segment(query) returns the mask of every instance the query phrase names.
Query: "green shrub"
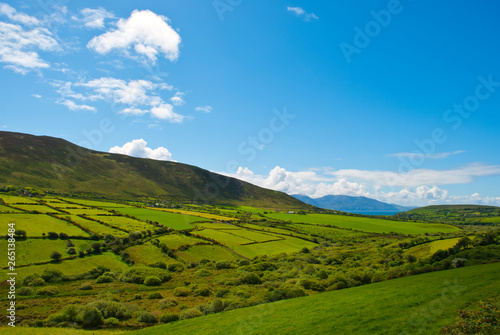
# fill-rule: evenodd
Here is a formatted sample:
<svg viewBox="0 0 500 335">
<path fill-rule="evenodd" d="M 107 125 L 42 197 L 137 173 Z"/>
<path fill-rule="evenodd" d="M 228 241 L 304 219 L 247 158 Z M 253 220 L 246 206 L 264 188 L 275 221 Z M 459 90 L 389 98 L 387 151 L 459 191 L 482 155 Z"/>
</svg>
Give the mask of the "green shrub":
<svg viewBox="0 0 500 335">
<path fill-rule="evenodd" d="M 182 311 L 180 317 L 182 320 L 187 319 L 189 319 L 202 316 L 203 315 L 198 309 L 194 308 L 189 308 L 191 309 L 186 309 Z"/>
<path fill-rule="evenodd" d="M 132 313 L 126 306 L 119 302 L 106 300 L 98 300 L 88 304 L 88 306 L 96 308 L 101 314 L 105 319 L 112 317 L 116 318 L 120 320 L 126 320 L 132 318 Z"/>
<path fill-rule="evenodd" d="M 100 311 L 96 308 L 91 306 L 85 305 L 80 308 L 76 320 L 80 323 L 81 323 L 84 328 L 94 328 L 99 326 L 103 324 L 104 323 L 104 319 Z"/>
<path fill-rule="evenodd" d="M 168 271 L 173 272 L 183 272 L 184 270 L 184 266 L 182 264 L 178 263 L 172 263 L 174 264 L 169 264 L 167 267 Z"/>
<path fill-rule="evenodd" d="M 203 269 L 198 271 L 195 274 L 195 276 L 200 277 L 207 277 L 212 275 L 212 273 L 206 270 Z"/>
<path fill-rule="evenodd" d="M 42 288 L 37 291 L 38 296 L 39 295 L 42 295 L 53 296 L 59 293 L 59 289 L 57 287 L 53 286 L 48 286 L 43 288 Z"/>
<path fill-rule="evenodd" d="M 241 266 L 246 266 L 250 265 L 250 261 L 249 261 L 245 259 L 241 260 L 237 263 Z"/>
<path fill-rule="evenodd" d="M 17 291 L 18 295 L 23 296 L 29 296 L 33 294 L 33 289 L 32 289 L 29 287 L 22 287 Z"/>
<path fill-rule="evenodd" d="M 174 296 L 181 297 L 186 297 L 190 295 L 191 294 L 191 290 L 187 287 L 176 287 L 173 292 Z"/>
<path fill-rule="evenodd" d="M 160 286 L 162 282 L 160 278 L 156 276 L 149 276 L 144 280 L 144 284 L 147 286 Z"/>
<path fill-rule="evenodd" d="M 82 290 L 92 290 L 93 288 L 92 284 L 88 282 L 84 282 L 86 283 L 82 283 L 79 289 Z"/>
<path fill-rule="evenodd" d="M 221 299 L 217 298 L 215 298 L 208 304 L 207 305 L 204 310 L 205 314 L 213 314 L 218 313 L 224 311 L 225 308 L 228 307 L 229 304 Z"/>
<path fill-rule="evenodd" d="M 252 272 L 250 272 L 246 274 L 241 278 L 241 282 L 244 284 L 253 285 L 261 284 L 262 282 L 259 276 L 256 274 Z"/>
<path fill-rule="evenodd" d="M 174 313 L 167 313 L 160 316 L 159 321 L 163 323 L 168 323 L 173 322 L 179 320 L 180 316 Z"/>
<path fill-rule="evenodd" d="M 141 312 L 138 318 L 138 321 L 142 323 L 153 324 L 158 322 L 158 320 L 155 315 L 149 312 L 143 311 L 145 312 Z"/>
<path fill-rule="evenodd" d="M 207 297 L 211 295 L 212 293 L 209 287 L 202 286 L 195 289 L 194 294 L 194 296 L 200 296 Z"/>
<path fill-rule="evenodd" d="M 167 269 L 167 266 L 165 262 L 161 261 L 157 261 L 157 262 L 150 264 L 148 266 L 157 268 L 166 269 Z"/>
<path fill-rule="evenodd" d="M 178 305 L 178 303 L 177 299 L 173 298 L 165 298 L 167 299 L 163 299 L 160 303 L 160 307 L 165 309 L 167 308 L 174 307 Z"/>
<path fill-rule="evenodd" d="M 58 282 L 62 281 L 63 274 L 61 271 L 53 269 L 45 269 L 42 273 L 40 277 L 47 283 Z"/>
<path fill-rule="evenodd" d="M 45 281 L 41 278 L 39 274 L 32 274 L 34 275 L 29 275 L 23 280 L 23 284 L 27 286 L 41 286 L 45 285 Z"/>
<path fill-rule="evenodd" d="M 117 318 L 111 317 L 106 319 L 105 320 L 105 324 L 112 327 L 116 327 L 118 326 L 120 322 Z"/>
<path fill-rule="evenodd" d="M 216 297 L 221 298 L 225 296 L 226 294 L 230 292 L 228 289 L 220 289 L 222 290 L 218 290 L 215 294 Z"/>
<path fill-rule="evenodd" d="M 162 293 L 156 292 L 152 292 L 148 294 L 147 298 L 150 299 L 161 299 L 164 297 L 160 294 Z"/>
<path fill-rule="evenodd" d="M 109 275 L 103 274 L 97 278 L 96 283 L 111 283 L 115 280 L 114 279 L 113 277 Z"/>
<path fill-rule="evenodd" d="M 476 334 L 491 335 L 498 334 L 498 330 L 500 329 L 500 306 L 499 302 L 492 299 L 486 302 L 479 301 L 475 310 L 459 310 L 457 319 L 455 324 L 446 326 L 440 329 L 443 334 L 453 334 L 462 335 Z"/>
<path fill-rule="evenodd" d="M 152 276 L 156 276 L 160 279 L 162 283 L 167 281 L 171 279 L 170 273 L 166 270 L 158 268 L 154 268 L 145 266 L 133 266 L 127 271 L 123 273 L 120 277 L 120 281 L 130 283 L 135 283 L 140 284 L 144 283 L 146 278 Z"/>
<path fill-rule="evenodd" d="M 220 270 L 221 269 L 228 269 L 232 268 L 232 266 L 231 262 L 227 261 L 217 261 L 215 264 L 215 268 Z"/>
</svg>

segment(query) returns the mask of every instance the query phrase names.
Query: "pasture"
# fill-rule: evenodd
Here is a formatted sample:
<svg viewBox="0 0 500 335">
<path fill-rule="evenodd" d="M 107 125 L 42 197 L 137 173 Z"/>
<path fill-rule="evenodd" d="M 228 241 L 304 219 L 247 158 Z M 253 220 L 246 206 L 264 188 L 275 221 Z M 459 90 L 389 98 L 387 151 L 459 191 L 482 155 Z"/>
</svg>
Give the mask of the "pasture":
<svg viewBox="0 0 500 335">
<path fill-rule="evenodd" d="M 447 250 L 452 247 L 456 245 L 456 244 L 460 238 L 453 238 L 451 239 L 438 240 L 423 244 L 413 247 L 407 250 L 404 254 L 409 254 L 413 255 L 418 258 L 424 258 L 429 257 L 439 250 Z"/>
<path fill-rule="evenodd" d="M 89 216 L 90 218 L 101 221 L 114 227 L 117 227 L 129 231 L 127 232 L 141 231 L 152 230 L 158 227 L 130 218 L 122 216 L 102 215 L 92 215 L 94 216 Z"/>
<path fill-rule="evenodd" d="M 149 220 L 154 222 L 158 222 L 163 225 L 171 228 L 177 230 L 190 229 L 194 227 L 192 223 L 200 221 L 210 221 L 212 220 L 192 216 L 165 212 L 163 211 L 144 208 L 132 207 L 128 207 L 126 208 L 113 208 L 118 212 L 125 215 L 129 215 L 145 221 Z"/>
<path fill-rule="evenodd" d="M 71 236 L 88 236 L 90 235 L 77 227 L 65 221 L 54 218 L 44 214 L 0 214 L 0 220 L 3 222 L 12 222 L 16 224 L 16 229 L 26 231 L 28 237 L 45 235 L 49 232 L 54 232 L 59 233 L 63 232 Z"/>
<path fill-rule="evenodd" d="M 268 218 L 289 221 L 296 223 L 304 223 L 335 226 L 341 228 L 347 228 L 366 232 L 383 233 L 393 232 L 407 234 L 419 234 L 457 231 L 460 229 L 453 226 L 444 224 L 410 222 L 396 221 L 380 219 L 350 216 L 323 214 L 310 214 L 304 215 L 280 213 L 265 214 Z"/>
<path fill-rule="evenodd" d="M 108 234 L 114 235 L 116 237 L 124 237 L 128 235 L 127 233 L 99 223 L 95 221 L 85 219 L 79 216 L 73 215 L 61 215 L 61 217 L 68 218 L 73 221 L 85 228 L 90 230 L 95 234 L 100 236 L 104 236 Z"/>
</svg>

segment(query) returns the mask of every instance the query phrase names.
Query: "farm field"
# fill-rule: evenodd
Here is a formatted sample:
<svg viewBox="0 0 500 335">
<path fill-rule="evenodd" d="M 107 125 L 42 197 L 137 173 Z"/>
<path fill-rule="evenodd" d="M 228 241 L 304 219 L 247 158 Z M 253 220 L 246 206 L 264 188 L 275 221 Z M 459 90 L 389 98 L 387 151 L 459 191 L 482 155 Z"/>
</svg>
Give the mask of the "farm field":
<svg viewBox="0 0 500 335">
<path fill-rule="evenodd" d="M 94 216 L 89 216 L 90 218 L 101 221 L 110 225 L 116 227 L 126 230 L 129 232 L 138 231 L 143 231 L 152 230 L 156 228 L 156 226 L 130 218 L 122 216 L 102 215 L 92 215 Z"/>
<path fill-rule="evenodd" d="M 202 242 L 203 240 L 189 236 L 187 236 L 180 234 L 169 234 L 164 236 L 158 237 L 158 239 L 161 243 L 165 243 L 166 246 L 170 249 L 177 249 L 179 246 L 184 245 L 193 245 L 198 242 Z"/>
<path fill-rule="evenodd" d="M 50 255 L 53 251 L 57 251 L 63 255 L 68 256 L 66 253 L 66 242 L 61 240 L 35 239 L 29 239 L 25 241 L 16 241 L 16 266 L 26 265 L 39 262 L 50 261 Z M 2 239 L 0 242 L 0 254 L 7 255 L 7 240 Z"/>
<path fill-rule="evenodd" d="M 3 195 L 3 193 L 0 197 L 5 203 L 10 204 L 38 204 L 38 201 L 25 197 L 13 196 L 7 195 Z"/>
<path fill-rule="evenodd" d="M 28 237 L 35 236 L 41 236 L 50 232 L 54 232 L 58 233 L 63 232 L 71 236 L 88 236 L 90 235 L 77 227 L 62 220 L 60 220 L 44 214 L 0 214 L 0 220 L 3 222 L 12 222 L 16 224 L 16 229 L 26 231 Z"/>
<path fill-rule="evenodd" d="M 291 221 L 297 223 L 304 223 L 324 225 L 332 225 L 341 228 L 348 228 L 367 232 L 384 233 L 394 232 L 408 234 L 417 234 L 458 231 L 460 229 L 450 225 L 426 223 L 405 222 L 349 216 L 322 214 L 309 214 L 305 215 L 278 213 L 266 214 L 267 217 L 286 221 Z"/>
<path fill-rule="evenodd" d="M 175 209 L 169 209 L 159 208 L 155 210 L 158 210 L 173 213 L 185 215 L 195 216 L 204 218 L 212 220 L 227 221 L 233 221 L 238 219 L 234 218 L 214 214 L 199 212 L 194 211 L 190 211 Z"/>
<path fill-rule="evenodd" d="M 141 264 L 148 265 L 154 263 L 158 261 L 162 261 L 168 264 L 177 263 L 179 262 L 169 257 L 164 253 L 157 247 L 153 245 L 150 242 L 145 244 L 131 247 L 124 250 L 129 254 L 131 259 L 133 260 L 135 264 Z"/>
<path fill-rule="evenodd" d="M 73 221 L 85 228 L 90 230 L 95 234 L 100 236 L 104 236 L 108 234 L 114 235 L 116 237 L 124 237 L 128 235 L 127 233 L 104 225 L 94 221 L 85 219 L 79 216 L 75 215 L 59 215 L 62 217 L 69 217 Z"/>
<path fill-rule="evenodd" d="M 135 217 L 142 220 L 149 220 L 154 222 L 158 222 L 163 225 L 171 228 L 177 230 L 190 229 L 194 227 L 192 223 L 200 221 L 210 221 L 212 220 L 192 216 L 172 213 L 169 213 L 162 211 L 150 209 L 133 207 L 129 207 L 127 208 L 114 208 L 118 212 Z"/>
<path fill-rule="evenodd" d="M 497 275 L 500 271 L 500 263 L 495 263 L 418 275 L 341 290 L 241 309 L 134 331 L 130 335 L 192 334 L 292 334 L 438 334 L 441 327 L 454 322 L 458 308 L 464 308 L 474 301 L 499 296 Z"/>
<path fill-rule="evenodd" d="M 36 211 L 43 214 L 49 213 L 60 214 L 60 212 L 59 211 L 54 209 L 47 206 L 41 205 L 25 205 L 15 204 L 17 205 L 12 205 L 16 208 L 18 208 L 22 210 L 23 211 L 31 212 L 32 211 Z"/>
<path fill-rule="evenodd" d="M 411 248 L 406 251 L 405 254 L 409 254 L 413 255 L 418 258 L 422 258 L 429 257 L 439 250 L 447 250 L 453 247 L 457 243 L 460 238 L 455 238 L 451 239 L 438 240 L 420 245 Z"/>
<path fill-rule="evenodd" d="M 92 208 L 76 208 L 78 209 L 70 208 L 63 209 L 73 215 L 84 215 L 84 214 L 89 216 L 96 215 L 112 215 L 113 213 L 109 211 L 100 209 Z"/>
<path fill-rule="evenodd" d="M 367 236 L 368 234 L 360 232 L 349 230 L 334 228 L 308 224 L 288 224 L 287 227 L 298 231 L 302 233 L 307 234 L 325 237 L 333 241 L 340 240 L 344 240 L 353 238 L 358 237 Z"/>
<path fill-rule="evenodd" d="M 80 199 L 64 198 L 60 198 L 62 199 L 73 204 L 78 204 L 87 207 L 91 206 L 89 207 L 109 208 L 107 207 L 114 208 L 133 208 L 134 206 L 127 205 L 114 202 L 98 201 L 94 200 Z"/>
<path fill-rule="evenodd" d="M 9 213 L 7 212 L 14 213 L 20 213 L 23 211 L 19 210 L 2 205 L 0 205 L 0 213 Z"/>
<path fill-rule="evenodd" d="M 177 254 L 180 259 L 187 263 L 190 262 L 198 262 L 203 259 L 207 259 L 214 262 L 223 260 L 226 261 L 235 261 L 242 258 L 236 255 L 230 251 L 223 247 L 218 245 L 194 245 L 184 251 L 178 251 Z"/>
<path fill-rule="evenodd" d="M 120 256 L 108 252 L 100 255 L 95 255 L 82 258 L 77 257 L 71 260 L 66 260 L 59 263 L 53 264 L 34 265 L 32 266 L 20 268 L 17 273 L 17 278 L 20 280 L 24 279 L 26 276 L 37 273 L 40 274 L 46 269 L 55 269 L 61 271 L 66 275 L 73 275 L 85 272 L 98 266 L 104 266 L 110 268 L 111 271 L 123 271 L 129 267 L 121 260 Z M 6 276 L 7 270 L 0 270 L 0 274 L 4 277 Z"/>
</svg>

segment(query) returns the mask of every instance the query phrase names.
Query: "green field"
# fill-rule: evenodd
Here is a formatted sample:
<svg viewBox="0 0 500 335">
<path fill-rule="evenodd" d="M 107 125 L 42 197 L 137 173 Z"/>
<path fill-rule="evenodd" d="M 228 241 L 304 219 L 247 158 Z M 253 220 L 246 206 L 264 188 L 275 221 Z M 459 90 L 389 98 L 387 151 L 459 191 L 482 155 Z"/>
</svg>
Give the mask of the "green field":
<svg viewBox="0 0 500 335">
<path fill-rule="evenodd" d="M 10 204 L 18 204 L 16 203 L 23 204 L 38 204 L 38 202 L 32 199 L 26 197 L 22 197 L 5 195 L 1 194 L 0 197 L 5 203 Z"/>
<path fill-rule="evenodd" d="M 97 235 L 103 236 L 109 234 L 113 235 L 116 237 L 123 237 L 128 235 L 127 233 L 104 225 L 94 221 L 85 219 L 81 217 L 74 215 L 61 215 L 61 217 L 69 217 L 71 220 L 88 229 Z"/>
<path fill-rule="evenodd" d="M 177 249 L 179 246 L 184 245 L 193 245 L 198 242 L 204 241 L 190 236 L 186 236 L 181 234 L 169 234 L 164 236 L 158 237 L 158 239 L 161 243 L 165 243 L 166 246 L 170 249 Z"/>
<path fill-rule="evenodd" d="M 207 259 L 214 262 L 222 260 L 234 261 L 241 258 L 236 255 L 230 251 L 223 247 L 218 245 L 196 245 L 189 248 L 187 251 L 177 252 L 178 257 L 185 262 L 199 261 L 203 259 Z"/>
<path fill-rule="evenodd" d="M 195 232 L 196 234 L 213 239 L 227 246 L 232 248 L 241 244 L 245 244 L 253 242 L 253 241 L 247 238 L 232 234 L 232 231 L 215 230 L 209 229 L 205 229 L 203 230 Z"/>
<path fill-rule="evenodd" d="M 27 276 L 36 273 L 41 274 L 46 269 L 56 269 L 61 271 L 66 275 L 72 275 L 86 272 L 100 265 L 105 266 L 111 269 L 111 271 L 123 271 L 129 267 L 122 261 L 120 257 L 111 253 L 103 253 L 105 254 L 81 258 L 76 258 L 72 260 L 66 260 L 56 264 L 52 264 L 36 265 L 17 269 L 17 278 L 21 280 Z M 6 277 L 7 270 L 0 270 L 0 276 Z"/>
<path fill-rule="evenodd" d="M 162 261 L 168 264 L 174 263 L 178 263 L 177 261 L 169 257 L 158 248 L 150 243 L 145 243 L 147 244 L 131 247 L 126 249 L 125 252 L 127 252 L 136 265 L 141 264 L 148 265 L 154 263 L 158 261 Z"/>
<path fill-rule="evenodd" d="M 106 208 L 110 207 L 115 208 L 122 208 L 133 207 L 128 205 L 111 202 L 99 201 L 91 200 L 77 199 L 63 198 L 63 200 L 65 200 L 75 204 L 79 204 L 86 207 L 88 206 L 95 207 Z"/>
<path fill-rule="evenodd" d="M 309 214 L 305 215 L 278 213 L 266 214 L 267 217 L 280 220 L 291 221 L 297 223 L 306 223 L 324 225 L 332 225 L 341 228 L 348 228 L 367 232 L 382 233 L 396 232 L 406 234 L 417 234 L 458 231 L 459 229 L 450 225 L 426 223 L 406 222 L 350 216 L 333 215 L 325 214 Z"/>
<path fill-rule="evenodd" d="M 334 228 L 308 224 L 288 224 L 287 227 L 305 234 L 320 236 L 324 237 L 333 241 L 343 240 L 350 239 L 354 237 L 359 237 L 368 235 L 368 234 L 360 232 L 349 230 Z"/>
<path fill-rule="evenodd" d="M 429 257 L 439 250 L 447 250 L 452 247 L 456 245 L 456 244 L 460 238 L 449 239 L 439 240 L 427 243 L 413 247 L 409 249 L 404 253 L 411 254 L 419 258 L 424 258 Z"/>
<path fill-rule="evenodd" d="M 149 220 L 154 222 L 158 222 L 163 225 L 177 230 L 190 229 L 194 227 L 192 223 L 200 221 L 213 221 L 209 219 L 180 214 L 170 213 L 162 211 L 150 209 L 133 207 L 128 207 L 126 208 L 113 208 L 118 212 L 135 217 L 142 220 Z"/>
<path fill-rule="evenodd" d="M 112 213 L 106 210 L 91 208 L 76 208 L 78 209 L 70 208 L 63 209 L 73 215 L 82 215 L 84 214 L 89 216 L 94 215 L 112 215 Z"/>
<path fill-rule="evenodd" d="M 41 205 L 22 205 L 16 204 L 18 205 L 12 205 L 15 207 L 21 209 L 21 210 L 30 212 L 32 211 L 36 211 L 40 213 L 50 213 L 59 214 L 60 212 L 54 209 L 47 206 Z"/>
<path fill-rule="evenodd" d="M 71 236 L 90 236 L 88 234 L 77 227 L 64 221 L 42 214 L 0 214 L 0 222 L 12 222 L 16 224 L 15 228 L 19 230 L 25 230 L 28 237 L 33 236 L 41 236 L 50 232 L 54 232 L 59 233 L 63 232 Z"/>
<path fill-rule="evenodd" d="M 22 211 L 12 208 L 2 205 L 0 205 L 0 213 L 9 213 L 7 212 L 14 213 L 18 213 L 22 212 Z"/>
<path fill-rule="evenodd" d="M 251 307 L 144 329 L 132 332 L 133 335 L 185 334 L 274 334 L 401 334 L 438 334 L 441 327 L 454 322 L 458 308 L 463 308 L 476 301 L 493 297 L 499 295 L 498 276 L 500 269 L 500 263 L 490 264 L 436 272 L 386 281 L 368 285 Z"/>
<path fill-rule="evenodd" d="M 95 215 L 93 216 L 89 216 L 90 218 L 101 221 L 115 227 L 126 230 L 130 232 L 137 231 L 141 231 L 152 230 L 158 228 L 150 224 L 144 222 L 138 221 L 134 219 L 122 216 L 101 215 L 99 216 Z"/>
<path fill-rule="evenodd" d="M 238 245 L 233 248 L 236 252 L 246 257 L 251 258 L 257 256 L 266 255 L 270 255 L 282 253 L 291 253 L 298 252 L 304 248 L 314 248 L 317 244 L 307 241 L 296 238 L 286 236 L 284 240 L 275 241 L 246 245 Z"/>
</svg>

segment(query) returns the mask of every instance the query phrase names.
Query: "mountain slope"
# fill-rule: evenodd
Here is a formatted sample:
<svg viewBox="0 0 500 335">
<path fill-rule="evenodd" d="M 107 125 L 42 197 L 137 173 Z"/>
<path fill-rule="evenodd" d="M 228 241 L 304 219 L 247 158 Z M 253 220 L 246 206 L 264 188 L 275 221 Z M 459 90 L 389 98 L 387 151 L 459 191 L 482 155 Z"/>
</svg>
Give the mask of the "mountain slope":
<svg viewBox="0 0 500 335">
<path fill-rule="evenodd" d="M 301 201 L 314 206 L 322 208 L 349 212 L 350 211 L 402 211 L 411 209 L 410 207 L 406 207 L 385 203 L 372 199 L 364 197 L 357 197 L 341 195 L 329 195 L 319 198 L 314 199 L 304 195 L 291 195 Z"/>
<path fill-rule="evenodd" d="M 118 198 L 132 198 L 138 196 L 162 196 L 203 203 L 237 205 L 242 204 L 276 208 L 302 208 L 308 206 L 284 193 L 266 189 L 232 178 L 227 177 L 193 166 L 180 163 L 152 160 L 95 151 L 83 148 L 61 139 L 50 137 L 8 132 L 0 132 L 0 185 L 11 185 L 74 193 L 95 193 Z"/>
</svg>

